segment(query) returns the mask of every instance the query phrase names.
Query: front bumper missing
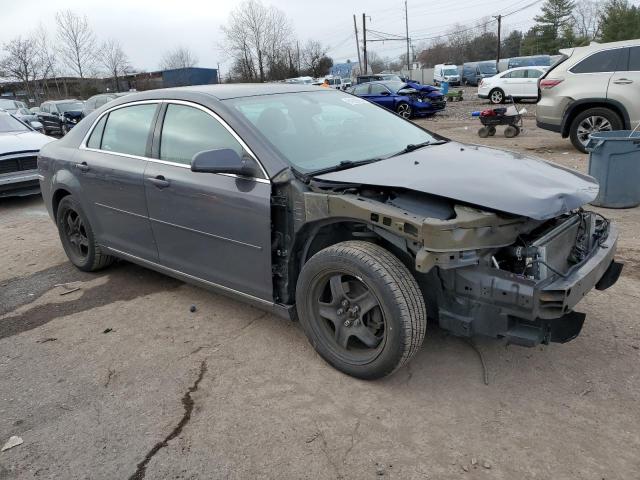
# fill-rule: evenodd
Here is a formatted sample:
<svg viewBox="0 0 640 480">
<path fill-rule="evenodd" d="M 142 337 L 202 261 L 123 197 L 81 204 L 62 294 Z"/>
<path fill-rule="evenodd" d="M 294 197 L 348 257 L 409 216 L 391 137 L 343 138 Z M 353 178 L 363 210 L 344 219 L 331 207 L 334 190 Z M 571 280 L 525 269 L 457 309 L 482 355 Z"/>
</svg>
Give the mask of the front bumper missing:
<svg viewBox="0 0 640 480">
<path fill-rule="evenodd" d="M 438 314 L 441 327 L 459 336 L 485 335 L 495 337 L 505 337 L 511 343 L 527 346 L 534 346 L 540 343 L 558 342 L 563 343 L 575 338 L 580 332 L 586 315 L 572 310 L 592 288 L 603 290 L 615 284 L 622 270 L 622 264 L 614 261 L 618 235 L 617 228 L 611 223 L 606 240 L 596 247 L 588 259 L 572 268 L 564 277 L 551 278 L 547 281 L 537 282 L 505 271 L 483 266 L 472 266 L 440 271 L 443 289 L 439 304 Z"/>
</svg>

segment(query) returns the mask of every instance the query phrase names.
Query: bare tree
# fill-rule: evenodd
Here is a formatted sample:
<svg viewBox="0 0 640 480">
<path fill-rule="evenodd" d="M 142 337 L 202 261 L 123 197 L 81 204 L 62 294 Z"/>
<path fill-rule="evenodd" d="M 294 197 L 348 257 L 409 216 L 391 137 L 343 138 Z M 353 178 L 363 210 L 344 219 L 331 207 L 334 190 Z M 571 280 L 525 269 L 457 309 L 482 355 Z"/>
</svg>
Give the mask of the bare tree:
<svg viewBox="0 0 640 480">
<path fill-rule="evenodd" d="M 31 97 L 35 92 L 35 82 L 41 72 L 41 65 L 36 43 L 32 37 L 25 37 L 18 36 L 3 45 L 4 56 L 0 60 L 0 70 L 4 71 L 6 76 L 14 79 L 22 83 L 27 94 Z"/>
<path fill-rule="evenodd" d="M 573 25 L 577 35 L 583 42 L 587 43 L 593 39 L 598 38 L 601 32 L 601 20 L 604 15 L 603 3 L 596 0 L 583 0 L 576 3 L 573 10 Z"/>
<path fill-rule="evenodd" d="M 291 70 L 282 68 L 283 64 L 293 68 L 293 48 L 291 42 L 293 35 L 293 30 L 285 14 L 280 10 L 274 7 L 266 7 L 258 0 L 245 0 L 230 14 L 228 24 L 222 28 L 226 38 L 225 47 L 234 61 L 235 74 L 243 80 L 254 81 L 266 81 L 269 71 L 278 72 Z"/>
<path fill-rule="evenodd" d="M 41 86 L 41 90 L 50 97 L 49 84 L 48 80 L 52 79 L 55 85 L 57 96 L 61 95 L 59 83 L 57 79 L 59 66 L 55 48 L 50 40 L 49 33 L 43 24 L 40 23 L 34 34 L 35 41 L 39 54 L 41 69 L 41 74 L 40 78 Z"/>
<path fill-rule="evenodd" d="M 301 59 L 302 67 L 309 72 L 310 75 L 317 78 L 323 74 L 320 70 L 323 58 L 326 57 L 327 50 L 319 41 L 313 40 L 308 40 L 301 51 Z"/>
<path fill-rule="evenodd" d="M 82 78 L 93 73 L 96 63 L 97 45 L 95 36 L 89 24 L 87 17 L 78 15 L 71 10 L 64 10 L 56 13 L 57 32 L 59 53 L 62 61 L 72 72 Z"/>
<path fill-rule="evenodd" d="M 160 61 L 160 70 L 166 70 L 195 67 L 198 63 L 198 59 L 188 47 L 176 47 L 175 49 L 165 52 Z"/>
<path fill-rule="evenodd" d="M 131 68 L 128 57 L 117 40 L 110 39 L 101 46 L 100 53 L 100 63 L 114 80 L 115 91 L 119 91 L 119 78 L 128 72 Z"/>
</svg>

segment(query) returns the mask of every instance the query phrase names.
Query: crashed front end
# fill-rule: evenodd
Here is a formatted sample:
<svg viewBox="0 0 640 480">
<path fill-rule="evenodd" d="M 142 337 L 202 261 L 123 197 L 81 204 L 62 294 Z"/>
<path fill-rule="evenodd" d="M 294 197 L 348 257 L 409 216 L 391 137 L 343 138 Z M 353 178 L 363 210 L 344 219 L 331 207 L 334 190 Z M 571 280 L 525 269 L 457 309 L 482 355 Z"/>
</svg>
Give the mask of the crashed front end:
<svg viewBox="0 0 640 480">
<path fill-rule="evenodd" d="M 397 92 L 401 95 L 406 97 L 409 104 L 411 105 L 414 116 L 424 116 L 433 114 L 446 108 L 446 98 L 438 91 L 424 91 L 413 88 L 406 88 Z"/>
<path fill-rule="evenodd" d="M 577 303 L 593 288 L 602 290 L 614 284 L 619 277 L 622 265 L 614 261 L 618 235 L 617 228 L 602 216 L 579 208 L 547 220 L 535 220 L 527 217 L 483 210 L 470 206 L 453 203 L 440 197 L 399 190 L 374 193 L 352 189 L 350 193 L 326 194 L 328 215 L 349 218 L 364 220 L 376 234 L 412 259 L 415 275 L 421 285 L 430 314 L 437 317 L 441 327 L 459 336 L 483 335 L 507 339 L 511 343 L 528 346 L 544 343 L 569 341 L 579 334 L 585 319 L 585 314 L 572 311 Z"/>
</svg>

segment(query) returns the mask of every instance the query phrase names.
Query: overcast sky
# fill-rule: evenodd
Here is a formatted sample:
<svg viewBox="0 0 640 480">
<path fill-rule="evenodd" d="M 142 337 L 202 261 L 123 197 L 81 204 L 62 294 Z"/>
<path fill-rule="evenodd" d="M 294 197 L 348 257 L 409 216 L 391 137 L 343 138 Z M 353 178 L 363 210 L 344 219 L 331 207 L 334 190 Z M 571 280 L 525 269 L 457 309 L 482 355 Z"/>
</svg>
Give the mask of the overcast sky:
<svg viewBox="0 0 640 480">
<path fill-rule="evenodd" d="M 54 0 L 4 0 L 0 17 L 0 44 L 16 36 L 28 34 L 40 21 L 54 33 L 56 10 L 68 8 L 87 16 L 98 38 L 102 40 L 112 37 L 121 42 L 134 67 L 149 70 L 157 69 L 163 52 L 178 45 L 187 46 L 197 55 L 201 67 L 215 67 L 219 62 L 223 73 L 231 65 L 222 47 L 224 38 L 220 27 L 226 23 L 231 10 L 241 3 L 236 0 Z M 405 35 L 404 0 L 263 0 L 263 4 L 276 6 L 285 12 L 294 27 L 296 37 L 301 43 L 310 38 L 317 39 L 329 47 L 329 55 L 337 62 L 357 59 L 352 14 L 356 14 L 360 33 L 363 12 L 370 16 L 368 28 L 399 35 Z M 492 15 L 510 13 L 528 5 L 535 0 L 466 0 L 450 3 L 427 0 L 408 0 L 409 22 L 409 34 L 416 47 L 429 38 L 447 31 L 457 23 L 470 27 Z M 532 6 L 505 18 L 503 24 L 506 29 L 526 29 L 531 26 L 542 1 Z M 406 50 L 406 44 L 399 42 L 374 43 L 369 48 L 384 56 L 396 57 Z"/>
</svg>

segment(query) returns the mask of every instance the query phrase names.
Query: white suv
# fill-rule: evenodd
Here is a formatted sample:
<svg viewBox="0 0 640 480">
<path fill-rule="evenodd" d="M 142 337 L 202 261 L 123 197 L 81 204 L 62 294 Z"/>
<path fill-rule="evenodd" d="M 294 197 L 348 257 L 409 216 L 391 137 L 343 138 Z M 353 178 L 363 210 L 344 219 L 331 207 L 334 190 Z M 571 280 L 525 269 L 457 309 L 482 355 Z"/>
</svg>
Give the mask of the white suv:
<svg viewBox="0 0 640 480">
<path fill-rule="evenodd" d="M 546 72 L 546 67 L 532 67 L 517 67 L 498 74 L 491 77 L 483 78 L 480 82 L 478 88 L 478 97 L 484 99 L 488 99 L 494 104 L 499 104 L 504 102 L 507 97 L 511 96 L 514 100 L 523 99 L 536 99 L 538 96 L 538 79 Z"/>
<path fill-rule="evenodd" d="M 539 101 L 537 107 L 537 127 L 561 133 L 563 138 L 570 137 L 572 144 L 583 153 L 591 132 L 630 129 L 640 123 L 640 39 L 604 44 L 593 43 L 586 47 L 561 50 L 564 58 L 550 69 L 539 81 Z"/>
</svg>

